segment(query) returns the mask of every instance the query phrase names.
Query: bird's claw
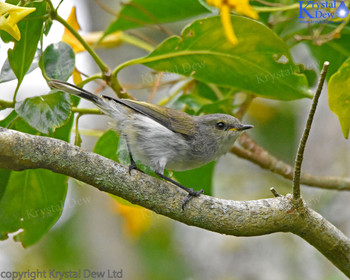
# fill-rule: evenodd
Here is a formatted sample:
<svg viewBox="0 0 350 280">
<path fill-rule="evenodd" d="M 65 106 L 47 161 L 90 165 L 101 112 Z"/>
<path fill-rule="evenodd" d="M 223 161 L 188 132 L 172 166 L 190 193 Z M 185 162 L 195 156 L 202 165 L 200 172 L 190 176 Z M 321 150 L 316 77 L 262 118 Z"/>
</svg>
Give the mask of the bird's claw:
<svg viewBox="0 0 350 280">
<path fill-rule="evenodd" d="M 132 170 L 136 170 L 140 172 L 145 173 L 140 169 L 139 169 L 134 161 L 132 161 L 129 166 L 128 171 L 129 171 L 129 175 L 131 176 L 131 172 Z"/>
<path fill-rule="evenodd" d="M 183 212 L 186 205 L 193 197 L 197 197 L 201 194 L 204 193 L 204 190 L 197 191 L 193 191 L 191 188 L 190 190 L 187 197 L 186 198 L 182 204 L 182 208 Z"/>
</svg>

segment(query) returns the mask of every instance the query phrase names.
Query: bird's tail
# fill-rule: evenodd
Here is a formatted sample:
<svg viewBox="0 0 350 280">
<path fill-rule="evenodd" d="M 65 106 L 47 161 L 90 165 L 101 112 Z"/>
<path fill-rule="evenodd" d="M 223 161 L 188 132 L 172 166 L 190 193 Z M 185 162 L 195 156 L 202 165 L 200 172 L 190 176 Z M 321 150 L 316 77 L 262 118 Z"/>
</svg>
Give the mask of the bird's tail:
<svg viewBox="0 0 350 280">
<path fill-rule="evenodd" d="M 131 107 L 126 105 L 118 99 L 113 98 L 105 96 L 99 96 L 85 90 L 69 83 L 57 80 L 50 80 L 48 83 L 50 87 L 54 88 L 85 99 L 90 101 L 100 108 L 102 112 L 108 115 L 113 119 L 117 121 L 115 125 L 120 128 L 128 117 L 128 112 L 126 107 Z"/>
<path fill-rule="evenodd" d="M 104 105 L 105 101 L 99 96 L 85 90 L 69 83 L 63 81 L 55 80 L 53 79 L 48 82 L 49 86 L 56 89 L 69 93 L 88 100 L 94 103 L 99 107 Z"/>
</svg>

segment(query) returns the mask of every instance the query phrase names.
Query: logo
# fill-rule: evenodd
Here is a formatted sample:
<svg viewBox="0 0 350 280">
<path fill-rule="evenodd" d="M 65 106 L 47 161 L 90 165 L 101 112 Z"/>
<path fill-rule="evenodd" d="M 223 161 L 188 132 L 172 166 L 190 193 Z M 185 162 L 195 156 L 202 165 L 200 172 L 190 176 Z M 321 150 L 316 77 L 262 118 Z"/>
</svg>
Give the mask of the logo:
<svg viewBox="0 0 350 280">
<path fill-rule="evenodd" d="M 322 2 L 312 1 L 298 1 L 300 6 L 299 7 L 299 19 L 299 23 L 317 23 L 324 22 L 341 23 L 345 21 L 340 19 L 346 18 L 349 14 L 349 10 L 344 1 L 339 2 L 335 1 L 326 1 Z"/>
</svg>

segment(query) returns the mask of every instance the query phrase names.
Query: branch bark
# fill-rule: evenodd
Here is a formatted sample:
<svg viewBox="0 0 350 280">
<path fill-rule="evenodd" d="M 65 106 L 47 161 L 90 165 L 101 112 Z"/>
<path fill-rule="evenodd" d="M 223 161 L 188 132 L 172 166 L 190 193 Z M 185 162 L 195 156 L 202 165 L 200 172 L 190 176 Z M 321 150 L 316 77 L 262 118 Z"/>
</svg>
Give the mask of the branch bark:
<svg viewBox="0 0 350 280">
<path fill-rule="evenodd" d="M 183 212 L 181 208 L 182 202 L 188 194 L 168 183 L 136 171 L 129 175 L 127 168 L 113 161 L 57 139 L 35 136 L 8 129 L 0 128 L 0 167 L 15 170 L 43 168 L 75 178 L 106 192 L 119 196 L 131 202 L 150 209 L 155 212 L 189 225 L 195 226 L 220 233 L 237 236 L 255 236 L 278 232 L 291 232 L 298 235 L 316 248 L 346 275 L 350 278 L 350 240 L 342 232 L 316 212 L 306 206 L 302 199 L 294 200 L 291 195 L 251 201 L 235 201 L 216 198 L 203 195 L 190 201 Z"/>
</svg>

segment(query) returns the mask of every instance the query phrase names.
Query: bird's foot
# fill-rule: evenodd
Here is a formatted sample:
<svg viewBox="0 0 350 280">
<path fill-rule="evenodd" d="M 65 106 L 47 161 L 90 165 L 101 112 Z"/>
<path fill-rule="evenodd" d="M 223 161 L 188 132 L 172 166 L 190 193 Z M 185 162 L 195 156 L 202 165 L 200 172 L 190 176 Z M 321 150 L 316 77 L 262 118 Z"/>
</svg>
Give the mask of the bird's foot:
<svg viewBox="0 0 350 280">
<path fill-rule="evenodd" d="M 128 172 L 129 170 L 129 175 L 131 175 L 131 171 L 134 170 L 136 170 L 142 173 L 145 173 L 140 169 L 138 168 L 135 162 L 136 161 L 131 161 L 130 166 L 129 164 L 129 168 Z"/>
<path fill-rule="evenodd" d="M 182 204 L 182 208 L 183 212 L 186 205 L 193 197 L 197 197 L 201 194 L 204 193 L 204 190 L 197 191 L 193 191 L 193 189 L 188 189 L 188 195 Z"/>
</svg>

